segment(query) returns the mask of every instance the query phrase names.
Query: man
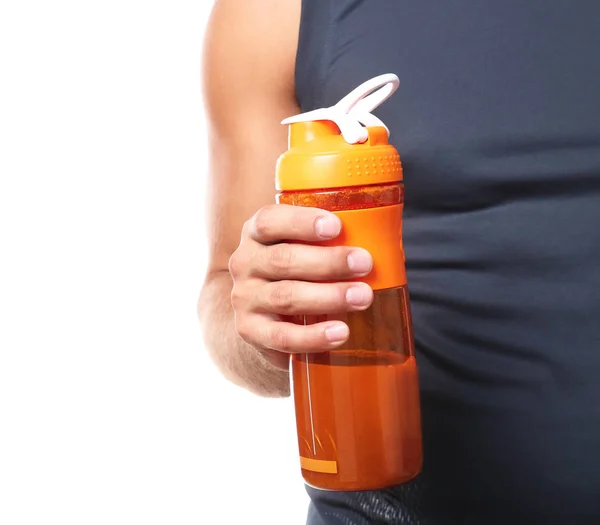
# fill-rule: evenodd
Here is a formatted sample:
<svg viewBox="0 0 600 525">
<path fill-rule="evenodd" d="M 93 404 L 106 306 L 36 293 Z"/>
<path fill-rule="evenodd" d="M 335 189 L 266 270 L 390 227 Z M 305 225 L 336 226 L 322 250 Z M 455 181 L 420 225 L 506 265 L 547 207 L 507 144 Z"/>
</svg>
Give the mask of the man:
<svg viewBox="0 0 600 525">
<path fill-rule="evenodd" d="M 206 40 L 205 88 L 211 139 L 211 263 L 198 306 L 209 351 L 226 378 L 262 396 L 288 396 L 287 362 L 289 353 L 336 349 L 349 335 L 344 323 L 296 327 L 282 321 L 280 314 L 310 314 L 325 307 L 334 311 L 367 309 L 373 296 L 369 288 L 351 297 L 344 279 L 370 271 L 370 255 L 350 248 L 322 248 L 284 243 L 284 239 L 314 241 L 337 236 L 340 223 L 323 210 L 273 206 L 275 160 L 286 148 L 287 129 L 279 121 L 297 113 L 331 105 L 363 81 L 388 71 L 401 77 L 401 90 L 376 113 L 389 127 L 403 161 L 405 184 L 404 236 L 422 399 L 425 469 L 414 482 L 377 492 L 353 493 L 309 491 L 312 500 L 308 524 L 600 524 L 600 262 L 600 68 L 598 64 L 600 3 L 592 1 L 542 0 L 469 1 L 424 0 L 217 0 Z"/>
</svg>

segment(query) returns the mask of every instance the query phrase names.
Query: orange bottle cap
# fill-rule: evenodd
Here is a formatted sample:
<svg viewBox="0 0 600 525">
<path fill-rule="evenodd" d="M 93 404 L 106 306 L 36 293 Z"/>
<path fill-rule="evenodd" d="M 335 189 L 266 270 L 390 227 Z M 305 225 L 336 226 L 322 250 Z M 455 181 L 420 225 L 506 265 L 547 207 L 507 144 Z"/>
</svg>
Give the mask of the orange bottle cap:
<svg viewBox="0 0 600 525">
<path fill-rule="evenodd" d="M 290 130 L 290 149 L 278 160 L 276 172 L 276 187 L 278 191 L 309 190 L 313 189 L 334 188 L 396 182 L 402 180 L 402 168 L 399 154 L 395 148 L 388 143 L 387 129 L 380 127 L 367 128 L 368 138 L 365 143 L 351 145 L 344 140 L 337 125 L 330 121 L 317 121 L 296 123 L 292 124 Z"/>
<path fill-rule="evenodd" d="M 391 96 L 398 87 L 399 81 L 397 75 L 382 75 L 362 84 L 334 106 L 309 112 L 284 120 L 282 124 L 289 124 L 289 150 L 278 159 L 276 173 L 276 190 L 283 191 L 322 189 L 396 182 L 402 180 L 402 168 L 398 151 L 388 142 L 389 131 L 383 122 L 370 112 Z"/>
</svg>

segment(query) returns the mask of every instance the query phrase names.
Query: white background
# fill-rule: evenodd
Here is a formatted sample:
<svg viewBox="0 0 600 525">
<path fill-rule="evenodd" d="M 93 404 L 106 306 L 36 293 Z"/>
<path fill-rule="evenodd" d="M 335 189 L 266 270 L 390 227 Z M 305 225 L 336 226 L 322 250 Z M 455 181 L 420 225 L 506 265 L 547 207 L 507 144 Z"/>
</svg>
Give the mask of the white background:
<svg viewBox="0 0 600 525">
<path fill-rule="evenodd" d="M 223 524 L 252 523 L 286 525 L 304 524 L 307 501 L 299 471 L 291 400 L 260 400 L 222 380 L 203 351 L 195 307 L 205 265 L 204 197 L 206 176 L 206 143 L 200 87 L 201 44 L 210 2 L 133 0 L 74 1 L 7 0 L 0 3 L 0 524 L 35 524 Z"/>
</svg>

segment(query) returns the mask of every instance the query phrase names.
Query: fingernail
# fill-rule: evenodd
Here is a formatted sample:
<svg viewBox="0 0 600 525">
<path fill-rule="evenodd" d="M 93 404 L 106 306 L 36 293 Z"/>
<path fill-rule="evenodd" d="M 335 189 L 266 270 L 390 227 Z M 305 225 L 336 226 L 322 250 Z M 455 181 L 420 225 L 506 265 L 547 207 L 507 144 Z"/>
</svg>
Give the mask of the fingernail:
<svg viewBox="0 0 600 525">
<path fill-rule="evenodd" d="M 359 249 L 351 251 L 347 258 L 347 263 L 350 270 L 355 273 L 360 274 L 367 273 L 371 271 L 372 267 L 372 259 L 369 253 L 365 250 Z"/>
<path fill-rule="evenodd" d="M 336 324 L 326 329 L 325 332 L 326 337 L 329 341 L 333 343 L 340 342 L 346 340 L 349 334 L 349 330 L 346 324 Z"/>
<path fill-rule="evenodd" d="M 362 284 L 353 286 L 347 290 L 346 295 L 346 302 L 351 305 L 360 307 L 370 304 L 372 297 L 372 290 L 367 284 Z"/>
<path fill-rule="evenodd" d="M 340 233 L 341 228 L 341 224 L 339 219 L 332 215 L 327 216 L 323 216 L 318 218 L 315 225 L 315 228 L 318 235 L 323 238 L 332 238 L 336 236 Z"/>
</svg>

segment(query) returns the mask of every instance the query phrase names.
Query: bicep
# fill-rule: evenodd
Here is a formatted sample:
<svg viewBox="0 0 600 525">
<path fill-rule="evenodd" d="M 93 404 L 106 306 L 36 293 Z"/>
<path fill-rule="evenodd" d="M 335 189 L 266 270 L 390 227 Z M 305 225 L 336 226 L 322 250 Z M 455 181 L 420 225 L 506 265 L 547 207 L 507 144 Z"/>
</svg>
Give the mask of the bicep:
<svg viewBox="0 0 600 525">
<path fill-rule="evenodd" d="M 230 255 L 237 247 L 243 223 L 263 206 L 274 202 L 274 171 L 277 157 L 286 150 L 288 129 L 280 124 L 282 119 L 298 112 L 294 94 L 294 70 L 300 9 L 293 2 L 234 0 L 223 0 L 216 3 L 207 32 L 204 51 L 204 92 L 209 138 L 209 181 L 207 197 L 210 245 L 209 272 L 226 270 Z"/>
</svg>

